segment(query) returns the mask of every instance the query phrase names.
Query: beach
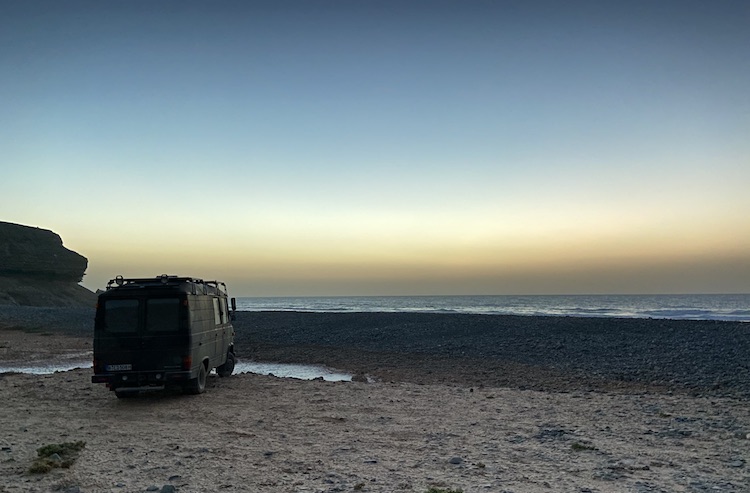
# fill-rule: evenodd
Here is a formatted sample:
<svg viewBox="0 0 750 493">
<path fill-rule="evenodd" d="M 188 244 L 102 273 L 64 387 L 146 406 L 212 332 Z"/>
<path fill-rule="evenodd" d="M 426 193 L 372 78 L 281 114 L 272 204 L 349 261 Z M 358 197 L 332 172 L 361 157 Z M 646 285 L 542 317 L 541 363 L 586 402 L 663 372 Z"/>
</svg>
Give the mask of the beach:
<svg viewBox="0 0 750 493">
<path fill-rule="evenodd" d="M 90 384 L 90 368 L 45 375 L 3 374 L 0 378 L 1 411 L 0 492 L 64 491 L 73 492 L 218 491 L 316 492 L 461 490 L 467 492 L 595 492 L 750 491 L 750 408 L 747 387 L 749 324 L 651 320 L 392 314 L 239 313 L 235 322 L 239 360 L 320 363 L 355 375 L 353 382 L 284 379 L 266 375 L 209 376 L 207 393 L 192 397 L 175 392 L 149 394 L 135 399 L 119 400 L 103 386 Z M 91 349 L 91 310 L 4 309 L 0 309 L 0 357 L 3 364 L 84 354 Z M 41 474 L 28 473 L 38 448 L 49 443 L 85 441 L 81 454 L 70 467 Z"/>
</svg>

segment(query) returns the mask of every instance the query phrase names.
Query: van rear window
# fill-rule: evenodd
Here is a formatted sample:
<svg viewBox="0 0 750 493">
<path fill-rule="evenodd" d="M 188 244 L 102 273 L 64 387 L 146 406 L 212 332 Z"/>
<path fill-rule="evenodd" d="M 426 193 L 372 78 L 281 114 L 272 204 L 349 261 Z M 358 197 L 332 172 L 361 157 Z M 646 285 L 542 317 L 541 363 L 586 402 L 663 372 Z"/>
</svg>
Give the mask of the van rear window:
<svg viewBox="0 0 750 493">
<path fill-rule="evenodd" d="M 179 330 L 180 302 L 179 298 L 155 298 L 146 300 L 146 330 L 149 332 L 176 332 Z"/>
<path fill-rule="evenodd" d="M 139 303 L 137 299 L 113 299 L 105 301 L 105 326 L 107 331 L 122 333 L 133 332 L 137 332 L 138 328 L 138 307 Z"/>
</svg>

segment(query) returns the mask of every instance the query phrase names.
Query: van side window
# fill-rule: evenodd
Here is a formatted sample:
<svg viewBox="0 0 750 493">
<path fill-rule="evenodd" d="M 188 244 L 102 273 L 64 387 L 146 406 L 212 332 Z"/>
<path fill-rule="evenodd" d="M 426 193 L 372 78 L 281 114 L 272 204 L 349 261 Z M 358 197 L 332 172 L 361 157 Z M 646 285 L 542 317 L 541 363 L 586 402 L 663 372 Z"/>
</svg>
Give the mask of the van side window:
<svg viewBox="0 0 750 493">
<path fill-rule="evenodd" d="M 216 326 L 221 324 L 221 319 L 222 319 L 219 300 L 218 298 L 213 298 L 214 318 Z"/>
<path fill-rule="evenodd" d="M 146 300 L 146 330 L 149 332 L 177 332 L 179 328 L 180 302 L 178 298 L 154 298 Z"/>
<path fill-rule="evenodd" d="M 104 305 L 105 311 L 105 327 L 107 331 L 122 333 L 138 331 L 138 311 L 139 301 L 136 299 L 111 299 L 106 301 Z"/>
<path fill-rule="evenodd" d="M 228 302 L 226 298 L 223 299 L 222 308 L 222 322 L 226 324 L 230 322 L 229 317 L 229 311 Z"/>
</svg>

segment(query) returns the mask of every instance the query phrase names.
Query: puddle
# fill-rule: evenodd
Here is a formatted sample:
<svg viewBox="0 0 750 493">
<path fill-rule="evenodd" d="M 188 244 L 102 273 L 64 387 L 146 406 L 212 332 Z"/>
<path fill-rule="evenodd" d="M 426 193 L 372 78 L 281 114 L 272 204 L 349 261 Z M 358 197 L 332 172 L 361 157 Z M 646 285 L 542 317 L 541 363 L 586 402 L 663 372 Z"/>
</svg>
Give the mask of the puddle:
<svg viewBox="0 0 750 493">
<path fill-rule="evenodd" d="M 33 365 L 17 366 L 0 366 L 0 373 L 16 373 L 35 374 L 39 375 L 48 374 L 76 369 L 81 369 L 92 368 L 92 363 L 90 359 L 83 361 L 70 361 L 50 363 L 38 363 Z"/>
<path fill-rule="evenodd" d="M 327 381 L 351 381 L 352 375 L 333 370 L 320 366 L 311 365 L 245 362 L 239 361 L 235 367 L 235 373 L 251 373 L 265 375 L 271 375 L 283 378 L 292 378 L 306 380 L 312 380 L 318 378 L 322 378 Z M 85 369 L 92 368 L 91 359 L 85 360 L 73 360 L 48 363 L 38 363 L 33 365 L 15 366 L 0 366 L 0 373 L 20 373 L 41 375 L 77 369 Z"/>
<path fill-rule="evenodd" d="M 329 369 L 321 366 L 294 364 L 261 363 L 257 362 L 240 362 L 235 365 L 235 373 L 253 373 L 265 375 L 271 375 L 284 378 L 293 378 L 307 380 L 312 380 L 318 378 L 322 378 L 327 381 L 352 381 L 352 375 Z"/>
</svg>

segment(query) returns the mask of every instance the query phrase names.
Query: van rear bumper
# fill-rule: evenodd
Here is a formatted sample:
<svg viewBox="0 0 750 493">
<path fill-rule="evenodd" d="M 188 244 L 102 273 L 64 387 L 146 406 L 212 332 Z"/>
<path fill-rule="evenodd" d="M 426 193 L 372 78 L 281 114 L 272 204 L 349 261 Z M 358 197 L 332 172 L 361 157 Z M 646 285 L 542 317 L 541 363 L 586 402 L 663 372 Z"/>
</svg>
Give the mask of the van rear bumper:
<svg viewBox="0 0 750 493">
<path fill-rule="evenodd" d="M 95 374 L 91 378 L 92 383 L 105 383 L 111 390 L 120 389 L 150 387 L 162 387 L 168 384 L 187 383 L 191 378 L 191 371 L 149 371 L 147 372 L 124 372 Z"/>
</svg>

